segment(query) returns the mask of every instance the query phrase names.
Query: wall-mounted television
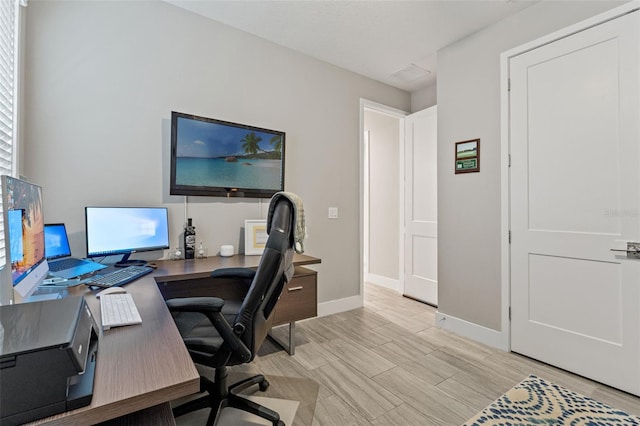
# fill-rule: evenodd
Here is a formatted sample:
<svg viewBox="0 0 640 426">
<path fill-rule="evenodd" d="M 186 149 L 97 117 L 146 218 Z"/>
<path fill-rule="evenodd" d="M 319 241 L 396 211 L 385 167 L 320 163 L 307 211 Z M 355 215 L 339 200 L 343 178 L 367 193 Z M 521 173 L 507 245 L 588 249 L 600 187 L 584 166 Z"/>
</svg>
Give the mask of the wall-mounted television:
<svg viewBox="0 0 640 426">
<path fill-rule="evenodd" d="M 284 189 L 285 132 L 272 130 L 177 112 L 172 112 L 171 129 L 171 158 L 170 195 L 188 195 L 234 197 L 267 198 Z"/>
</svg>

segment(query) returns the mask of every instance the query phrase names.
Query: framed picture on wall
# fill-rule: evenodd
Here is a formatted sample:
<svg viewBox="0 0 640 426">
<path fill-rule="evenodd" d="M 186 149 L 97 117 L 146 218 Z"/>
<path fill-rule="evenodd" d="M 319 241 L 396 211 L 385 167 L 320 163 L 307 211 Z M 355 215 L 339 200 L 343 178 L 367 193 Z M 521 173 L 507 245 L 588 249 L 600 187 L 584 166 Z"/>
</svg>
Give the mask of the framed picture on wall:
<svg viewBox="0 0 640 426">
<path fill-rule="evenodd" d="M 245 255 L 262 255 L 266 244 L 267 238 L 268 237 L 266 220 L 245 220 Z"/>
<path fill-rule="evenodd" d="M 463 141 L 455 143 L 455 174 L 463 173 L 478 172 L 480 171 L 480 139 L 475 139 L 471 140 Z"/>
</svg>

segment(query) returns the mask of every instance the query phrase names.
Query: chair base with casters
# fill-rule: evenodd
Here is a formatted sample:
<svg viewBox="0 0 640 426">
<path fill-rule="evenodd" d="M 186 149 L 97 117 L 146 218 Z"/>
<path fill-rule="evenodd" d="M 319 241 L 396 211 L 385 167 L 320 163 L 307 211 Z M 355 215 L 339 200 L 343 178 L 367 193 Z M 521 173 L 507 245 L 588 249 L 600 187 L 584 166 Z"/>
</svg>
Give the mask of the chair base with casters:
<svg viewBox="0 0 640 426">
<path fill-rule="evenodd" d="M 285 426 L 278 413 L 253 401 L 242 397 L 239 393 L 254 385 L 258 385 L 260 391 L 265 391 L 269 388 L 269 383 L 263 375 L 256 375 L 243 380 L 227 387 L 226 381 L 227 377 L 227 371 L 226 367 L 215 369 L 215 381 L 212 381 L 205 377 L 200 376 L 200 382 L 201 392 L 206 392 L 209 394 L 185 403 L 177 407 L 173 408 L 173 416 L 177 417 L 200 409 L 211 408 L 210 414 L 207 420 L 207 426 L 215 425 L 220 412 L 225 408 L 230 407 L 254 414 L 271 422 L 273 426 Z"/>
</svg>

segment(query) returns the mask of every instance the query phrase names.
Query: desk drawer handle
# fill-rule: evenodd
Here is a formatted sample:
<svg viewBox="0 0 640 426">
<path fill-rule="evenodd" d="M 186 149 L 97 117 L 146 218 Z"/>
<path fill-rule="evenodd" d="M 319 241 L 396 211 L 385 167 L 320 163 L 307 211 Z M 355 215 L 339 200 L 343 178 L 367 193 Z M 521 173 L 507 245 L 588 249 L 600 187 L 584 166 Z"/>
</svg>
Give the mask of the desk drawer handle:
<svg viewBox="0 0 640 426">
<path fill-rule="evenodd" d="M 299 287 L 294 287 L 288 288 L 288 290 L 289 292 L 301 290 L 303 289 L 303 286 L 297 286 Z"/>
</svg>

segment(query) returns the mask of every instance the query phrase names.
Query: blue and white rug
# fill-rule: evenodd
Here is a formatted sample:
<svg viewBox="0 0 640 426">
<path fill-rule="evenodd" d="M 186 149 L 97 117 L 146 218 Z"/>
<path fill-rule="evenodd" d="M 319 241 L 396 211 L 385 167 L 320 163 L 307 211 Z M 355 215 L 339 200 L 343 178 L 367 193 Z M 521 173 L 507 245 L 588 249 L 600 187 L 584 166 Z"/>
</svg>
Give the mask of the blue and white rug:
<svg viewBox="0 0 640 426">
<path fill-rule="evenodd" d="M 514 425 L 545 425 L 549 426 L 572 425 L 594 426 L 599 425 L 614 425 L 635 426 L 640 425 L 640 418 L 613 408 L 607 405 L 531 375 L 504 394 L 474 417 L 466 422 L 464 426 L 493 425 L 509 426 Z"/>
</svg>

